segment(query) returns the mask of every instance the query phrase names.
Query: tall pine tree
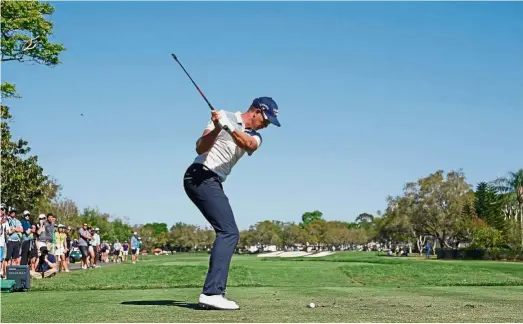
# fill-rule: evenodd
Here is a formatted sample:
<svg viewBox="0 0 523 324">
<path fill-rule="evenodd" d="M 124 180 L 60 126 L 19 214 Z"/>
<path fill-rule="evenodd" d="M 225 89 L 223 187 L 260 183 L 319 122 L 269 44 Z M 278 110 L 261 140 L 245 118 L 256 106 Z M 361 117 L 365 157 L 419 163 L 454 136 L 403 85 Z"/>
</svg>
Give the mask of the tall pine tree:
<svg viewBox="0 0 523 324">
<path fill-rule="evenodd" d="M 476 211 L 477 216 L 481 218 L 490 226 L 494 228 L 499 230 L 503 230 L 505 224 L 504 217 L 502 211 L 501 204 L 501 200 L 495 189 L 492 185 L 485 182 L 480 182 L 477 186 L 475 195 L 476 199 L 475 203 Z"/>
</svg>

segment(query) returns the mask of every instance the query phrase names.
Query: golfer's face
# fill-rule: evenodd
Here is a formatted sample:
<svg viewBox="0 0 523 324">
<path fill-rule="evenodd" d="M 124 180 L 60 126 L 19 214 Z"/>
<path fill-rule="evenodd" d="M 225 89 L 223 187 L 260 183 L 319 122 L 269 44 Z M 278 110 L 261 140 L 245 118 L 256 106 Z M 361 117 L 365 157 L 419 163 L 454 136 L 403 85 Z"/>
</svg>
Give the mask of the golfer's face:
<svg viewBox="0 0 523 324">
<path fill-rule="evenodd" d="M 269 126 L 270 122 L 266 117 L 264 113 L 259 109 L 258 109 L 256 114 L 252 122 L 253 126 L 256 130 L 261 129 L 263 129 Z"/>
</svg>

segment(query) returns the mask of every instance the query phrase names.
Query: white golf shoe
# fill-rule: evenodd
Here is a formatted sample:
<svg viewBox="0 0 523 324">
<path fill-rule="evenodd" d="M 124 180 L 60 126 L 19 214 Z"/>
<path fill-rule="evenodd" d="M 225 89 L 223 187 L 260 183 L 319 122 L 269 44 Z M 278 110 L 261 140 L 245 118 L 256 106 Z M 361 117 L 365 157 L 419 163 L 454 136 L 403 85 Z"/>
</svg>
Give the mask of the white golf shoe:
<svg viewBox="0 0 523 324">
<path fill-rule="evenodd" d="M 224 310 L 238 310 L 240 307 L 236 302 L 228 300 L 228 299 L 221 295 L 215 295 L 209 296 L 201 294 L 199 298 L 199 306 L 203 308 L 211 309 Z"/>
</svg>

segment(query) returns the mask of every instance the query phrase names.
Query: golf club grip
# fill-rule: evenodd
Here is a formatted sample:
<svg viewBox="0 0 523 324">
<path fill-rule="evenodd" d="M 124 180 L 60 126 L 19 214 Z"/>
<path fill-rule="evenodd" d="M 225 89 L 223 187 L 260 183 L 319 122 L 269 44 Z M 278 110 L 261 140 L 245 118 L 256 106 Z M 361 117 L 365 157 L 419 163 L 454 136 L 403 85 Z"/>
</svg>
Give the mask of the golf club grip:
<svg viewBox="0 0 523 324">
<path fill-rule="evenodd" d="M 185 73 L 189 78 L 202 97 L 206 102 L 211 110 L 215 110 L 213 106 L 211 104 L 207 99 L 203 93 L 199 88 L 192 78 L 186 70 L 181 63 L 174 54 L 171 54 L 174 60 L 178 63 Z"/>
</svg>

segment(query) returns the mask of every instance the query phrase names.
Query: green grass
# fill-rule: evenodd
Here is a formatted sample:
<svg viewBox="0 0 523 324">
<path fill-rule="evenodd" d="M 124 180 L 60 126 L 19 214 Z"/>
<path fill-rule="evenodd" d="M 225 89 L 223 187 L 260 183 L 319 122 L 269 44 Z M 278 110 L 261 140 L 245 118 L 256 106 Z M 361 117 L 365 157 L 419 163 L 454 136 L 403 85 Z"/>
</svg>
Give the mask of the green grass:
<svg viewBox="0 0 523 324">
<path fill-rule="evenodd" d="M 517 322 L 523 322 L 523 264 L 509 262 L 424 260 L 420 258 L 379 257 L 374 253 L 345 252 L 322 258 L 300 258 L 296 259 L 260 258 L 253 256 L 235 256 L 232 263 L 227 295 L 238 302 L 243 309 L 233 312 L 205 311 L 194 308 L 207 270 L 208 254 L 182 254 L 175 256 L 149 256 L 136 264 L 115 265 L 106 268 L 60 274 L 54 278 L 32 282 L 30 293 L 1 294 L 2 321 L 15 322 L 288 322 Z M 312 310 L 305 306 L 314 301 L 319 306 Z M 31 304 L 22 312 L 18 311 L 23 304 Z M 58 304 L 61 311 L 55 312 Z"/>
</svg>

